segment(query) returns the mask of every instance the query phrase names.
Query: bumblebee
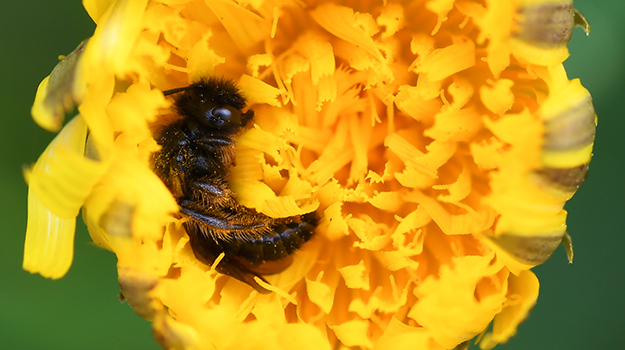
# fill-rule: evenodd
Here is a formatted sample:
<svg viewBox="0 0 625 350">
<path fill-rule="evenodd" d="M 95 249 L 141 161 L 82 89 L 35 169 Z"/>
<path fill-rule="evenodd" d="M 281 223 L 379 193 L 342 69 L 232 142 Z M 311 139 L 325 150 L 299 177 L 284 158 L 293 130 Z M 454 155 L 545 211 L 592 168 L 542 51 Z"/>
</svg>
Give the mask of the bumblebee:
<svg viewBox="0 0 625 350">
<path fill-rule="evenodd" d="M 155 133 L 155 139 L 162 149 L 153 154 L 154 171 L 162 179 L 177 201 L 181 216 L 188 219 L 183 224 L 189 237 L 191 247 L 197 259 L 210 266 L 223 252 L 224 256 L 216 267 L 217 271 L 235 278 L 251 286 L 261 293 L 270 292 L 255 281 L 255 276 L 266 282 L 262 276 L 281 272 L 292 263 L 292 254 L 313 236 L 317 223 L 317 218 L 314 212 L 303 215 L 281 218 L 273 218 L 239 204 L 227 181 L 229 169 L 235 164 L 234 142 L 236 137 L 254 117 L 253 110 L 242 111 L 246 106 L 246 101 L 234 83 L 226 79 L 211 77 L 200 80 L 186 87 L 164 91 L 165 96 L 174 95 L 173 109 L 178 118 Z"/>
</svg>

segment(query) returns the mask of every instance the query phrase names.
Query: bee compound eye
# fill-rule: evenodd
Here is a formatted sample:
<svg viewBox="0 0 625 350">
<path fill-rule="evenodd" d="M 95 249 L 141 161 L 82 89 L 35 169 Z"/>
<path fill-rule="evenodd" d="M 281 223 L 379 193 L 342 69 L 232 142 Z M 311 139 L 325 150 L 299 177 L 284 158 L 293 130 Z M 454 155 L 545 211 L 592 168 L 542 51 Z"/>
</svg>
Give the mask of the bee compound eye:
<svg viewBox="0 0 625 350">
<path fill-rule="evenodd" d="M 207 118 L 212 125 L 218 126 L 222 126 L 225 124 L 240 125 L 241 119 L 241 112 L 235 108 L 231 106 L 227 105 L 220 105 L 212 108 L 207 114 Z"/>
</svg>

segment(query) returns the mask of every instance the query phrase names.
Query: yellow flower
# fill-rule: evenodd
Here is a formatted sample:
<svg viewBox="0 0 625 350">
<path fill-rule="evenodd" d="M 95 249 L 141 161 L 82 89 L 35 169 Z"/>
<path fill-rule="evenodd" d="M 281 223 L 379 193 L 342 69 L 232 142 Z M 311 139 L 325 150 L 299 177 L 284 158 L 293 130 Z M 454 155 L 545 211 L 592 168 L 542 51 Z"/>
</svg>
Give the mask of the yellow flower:
<svg viewBox="0 0 625 350">
<path fill-rule="evenodd" d="M 61 278 L 71 266 L 75 221 L 80 209 L 95 243 L 117 254 L 121 292 L 138 315 L 152 322 L 156 339 L 163 348 L 208 349 L 324 349 L 356 347 L 382 349 L 450 349 L 464 346 L 479 333 L 483 349 L 509 340 L 537 300 L 539 284 L 530 268 L 544 262 L 562 241 L 573 258 L 563 208 L 585 178 L 592 151 L 596 119 L 590 95 L 577 80 L 569 81 L 562 65 L 574 25 L 583 22 L 568 0 L 357 2 L 186 0 L 84 0 L 85 9 L 98 25 L 94 35 L 63 60 L 41 84 L 31 113 L 43 128 L 61 131 L 28 174 L 30 187 L 24 269 L 51 278 Z M 266 276 L 267 295 L 196 260 L 175 199 L 151 168 L 151 155 L 159 150 L 152 131 L 171 120 L 171 101 L 161 91 L 182 87 L 207 76 L 222 76 L 235 80 L 255 114 L 253 126 L 237 137 L 236 166 L 231 169 L 230 185 L 241 204 L 276 218 L 316 211 L 321 218 L 314 237 L 294 254 L 294 262 L 281 273 Z M 77 104 L 79 114 L 63 127 L 65 110 Z"/>
</svg>

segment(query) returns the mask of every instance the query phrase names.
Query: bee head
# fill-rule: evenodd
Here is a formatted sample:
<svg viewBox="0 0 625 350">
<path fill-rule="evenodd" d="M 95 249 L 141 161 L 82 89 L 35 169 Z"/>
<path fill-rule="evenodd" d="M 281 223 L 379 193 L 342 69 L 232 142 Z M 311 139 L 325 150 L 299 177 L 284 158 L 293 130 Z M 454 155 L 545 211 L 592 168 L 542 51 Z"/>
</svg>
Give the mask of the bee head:
<svg viewBox="0 0 625 350">
<path fill-rule="evenodd" d="M 254 117 L 254 113 L 251 109 L 244 113 L 241 110 L 246 107 L 246 102 L 236 86 L 232 81 L 211 77 L 190 85 L 186 87 L 164 91 L 165 96 L 177 93 L 181 93 L 176 98 L 175 105 L 178 113 L 184 116 L 191 118 L 200 124 L 212 129 L 227 130 L 235 130 L 247 124 Z"/>
</svg>

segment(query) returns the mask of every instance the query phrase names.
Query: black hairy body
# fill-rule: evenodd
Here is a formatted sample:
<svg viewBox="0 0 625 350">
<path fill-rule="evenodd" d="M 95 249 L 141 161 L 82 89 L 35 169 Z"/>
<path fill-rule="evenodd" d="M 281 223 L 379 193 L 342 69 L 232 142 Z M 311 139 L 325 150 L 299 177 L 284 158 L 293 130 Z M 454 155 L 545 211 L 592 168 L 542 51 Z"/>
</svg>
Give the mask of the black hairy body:
<svg viewBox="0 0 625 350">
<path fill-rule="evenodd" d="M 243 281 L 262 293 L 269 292 L 255 281 L 253 277 L 281 272 L 291 264 L 293 252 L 298 249 L 313 236 L 317 221 L 315 213 L 284 218 L 273 218 L 239 204 L 227 181 L 228 171 L 235 163 L 234 138 L 253 117 L 253 111 L 242 112 L 247 103 L 232 81 L 216 78 L 207 78 L 183 88 L 165 91 L 165 95 L 175 95 L 174 110 L 180 118 L 159 130 L 154 137 L 162 149 L 153 155 L 154 170 L 173 194 L 180 207 L 180 214 L 188 219 L 184 224 L 194 253 L 198 260 L 210 265 L 223 253 L 224 257 L 217 266 L 217 271 Z"/>
</svg>

